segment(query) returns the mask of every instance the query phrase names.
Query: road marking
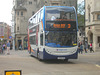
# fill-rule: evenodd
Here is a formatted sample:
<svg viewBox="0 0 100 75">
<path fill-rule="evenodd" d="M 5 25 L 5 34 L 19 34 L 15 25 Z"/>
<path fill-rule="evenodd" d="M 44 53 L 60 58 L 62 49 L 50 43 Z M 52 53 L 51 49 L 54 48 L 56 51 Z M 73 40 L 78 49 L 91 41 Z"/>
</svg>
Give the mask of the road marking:
<svg viewBox="0 0 100 75">
<path fill-rule="evenodd" d="M 96 65 L 96 66 L 100 68 L 100 65 Z"/>
</svg>

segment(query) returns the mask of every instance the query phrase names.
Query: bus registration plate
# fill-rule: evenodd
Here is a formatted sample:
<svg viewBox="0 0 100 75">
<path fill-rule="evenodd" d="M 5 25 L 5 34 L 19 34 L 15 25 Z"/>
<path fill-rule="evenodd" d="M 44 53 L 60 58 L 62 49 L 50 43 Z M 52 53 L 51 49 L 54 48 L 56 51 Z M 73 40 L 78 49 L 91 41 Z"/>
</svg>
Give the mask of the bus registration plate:
<svg viewBox="0 0 100 75">
<path fill-rule="evenodd" d="M 59 57 L 56 59 L 65 59 L 65 57 Z"/>
</svg>

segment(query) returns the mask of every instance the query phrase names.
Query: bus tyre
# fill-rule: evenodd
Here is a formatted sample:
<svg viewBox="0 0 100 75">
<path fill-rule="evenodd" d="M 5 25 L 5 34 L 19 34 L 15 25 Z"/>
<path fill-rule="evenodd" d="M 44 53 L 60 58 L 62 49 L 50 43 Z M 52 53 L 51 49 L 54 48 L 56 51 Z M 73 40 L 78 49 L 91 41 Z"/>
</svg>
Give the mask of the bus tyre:
<svg viewBox="0 0 100 75">
<path fill-rule="evenodd" d="M 64 59 L 64 61 L 68 62 L 68 59 Z"/>
</svg>

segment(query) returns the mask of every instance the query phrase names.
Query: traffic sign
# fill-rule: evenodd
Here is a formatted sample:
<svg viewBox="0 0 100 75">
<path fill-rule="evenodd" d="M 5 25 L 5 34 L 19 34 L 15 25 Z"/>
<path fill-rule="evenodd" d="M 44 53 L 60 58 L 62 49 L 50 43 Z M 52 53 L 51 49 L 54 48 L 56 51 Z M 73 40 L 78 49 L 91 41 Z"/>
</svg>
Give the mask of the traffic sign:
<svg viewBox="0 0 100 75">
<path fill-rule="evenodd" d="M 12 36 L 9 36 L 9 39 L 12 39 Z"/>
<path fill-rule="evenodd" d="M 5 73 L 5 75 L 22 75 L 21 72 L 21 70 L 6 70 Z"/>
</svg>

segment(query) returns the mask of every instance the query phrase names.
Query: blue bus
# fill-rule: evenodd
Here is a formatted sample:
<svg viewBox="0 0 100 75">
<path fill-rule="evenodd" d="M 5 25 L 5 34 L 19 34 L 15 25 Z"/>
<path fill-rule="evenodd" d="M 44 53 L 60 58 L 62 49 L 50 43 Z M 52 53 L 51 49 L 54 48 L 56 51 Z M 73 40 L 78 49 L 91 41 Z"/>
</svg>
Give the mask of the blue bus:
<svg viewBox="0 0 100 75">
<path fill-rule="evenodd" d="M 61 59 L 65 60 L 72 59 L 76 59 L 78 58 L 77 45 L 77 36 L 78 26 L 77 15 L 76 11 L 74 7 L 64 6 L 43 6 L 40 10 L 33 15 L 29 20 L 28 31 L 28 50 L 30 54 L 36 57 L 40 60 L 53 59 Z"/>
</svg>

